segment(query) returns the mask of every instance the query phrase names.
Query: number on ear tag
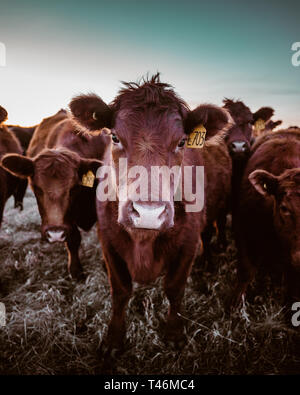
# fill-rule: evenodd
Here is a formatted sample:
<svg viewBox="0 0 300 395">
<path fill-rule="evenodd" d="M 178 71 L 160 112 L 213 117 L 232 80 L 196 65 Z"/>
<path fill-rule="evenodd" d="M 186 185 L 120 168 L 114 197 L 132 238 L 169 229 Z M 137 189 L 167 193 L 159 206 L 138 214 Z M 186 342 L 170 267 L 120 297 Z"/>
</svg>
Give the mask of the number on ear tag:
<svg viewBox="0 0 300 395">
<path fill-rule="evenodd" d="M 201 124 L 197 126 L 193 129 L 193 130 L 189 135 L 186 145 L 189 148 L 203 148 L 203 147 L 205 143 L 206 130 L 204 126 Z"/>
<path fill-rule="evenodd" d="M 88 187 L 92 188 L 94 185 L 95 176 L 91 170 L 90 170 L 85 174 L 83 175 L 82 180 L 82 185 Z"/>
</svg>

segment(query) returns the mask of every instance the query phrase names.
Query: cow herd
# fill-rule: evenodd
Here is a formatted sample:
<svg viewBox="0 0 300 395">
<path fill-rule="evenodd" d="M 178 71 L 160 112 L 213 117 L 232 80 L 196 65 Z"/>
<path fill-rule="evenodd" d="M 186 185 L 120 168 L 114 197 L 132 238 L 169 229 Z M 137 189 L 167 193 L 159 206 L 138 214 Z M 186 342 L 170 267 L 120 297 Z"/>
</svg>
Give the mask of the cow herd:
<svg viewBox="0 0 300 395">
<path fill-rule="evenodd" d="M 50 243 L 64 242 L 68 251 L 68 271 L 72 277 L 81 280 L 84 276 L 78 253 L 81 240 L 80 229 L 89 230 L 96 222 L 111 289 L 112 314 L 102 352 L 108 356 L 123 348 L 126 333 L 125 318 L 126 307 L 131 296 L 134 282 L 145 284 L 153 282 L 160 276 L 164 276 L 164 290 L 169 302 L 169 310 L 164 330 L 165 339 L 178 345 L 185 345 L 183 324 L 179 313 L 186 283 L 196 257 L 202 254 L 202 261 L 210 261 L 210 242 L 216 227 L 218 231 L 218 243 L 221 250 L 226 247 L 225 225 L 228 214 L 232 214 L 232 228 L 238 251 L 237 280 L 228 299 L 227 308 L 235 308 L 239 305 L 258 269 L 264 269 L 272 274 L 277 273 L 284 286 L 285 303 L 299 299 L 300 249 L 300 129 L 293 127 L 285 130 L 273 131 L 282 121 L 272 121 L 274 110 L 268 106 L 253 112 L 242 102 L 224 98 L 223 107 L 207 104 L 200 105 L 193 110 L 176 94 L 171 86 L 161 82 L 158 74 L 139 83 L 126 83 L 111 104 L 107 104 L 97 95 L 92 94 L 77 96 L 71 101 L 68 111 L 61 110 L 31 129 L 5 125 L 8 113 L 0 106 L 0 200 L 0 222 L 7 199 L 13 195 L 16 207 L 23 208 L 23 199 L 28 181 L 35 195 L 41 219 L 42 238 Z M 125 178 L 127 194 L 123 195 L 124 180 L 120 177 L 125 161 L 127 171 L 133 171 L 137 165 L 143 169 L 143 181 L 147 188 L 147 198 L 139 198 L 137 178 Z M 178 190 L 184 191 L 189 181 L 193 192 L 197 191 L 200 184 L 204 200 L 200 210 L 187 209 L 189 202 L 185 193 L 178 200 Z M 153 168 L 179 169 L 180 177 L 171 175 L 167 188 L 168 198 L 161 194 L 161 186 L 165 183 L 160 174 L 156 177 L 150 175 Z M 101 180 L 98 171 L 105 168 L 111 170 L 106 179 L 106 187 L 114 192 L 115 199 L 103 199 L 97 195 Z M 200 148 L 189 148 L 187 139 L 200 128 L 205 131 L 205 143 Z M 189 178 L 185 169 L 191 169 Z"/>
</svg>

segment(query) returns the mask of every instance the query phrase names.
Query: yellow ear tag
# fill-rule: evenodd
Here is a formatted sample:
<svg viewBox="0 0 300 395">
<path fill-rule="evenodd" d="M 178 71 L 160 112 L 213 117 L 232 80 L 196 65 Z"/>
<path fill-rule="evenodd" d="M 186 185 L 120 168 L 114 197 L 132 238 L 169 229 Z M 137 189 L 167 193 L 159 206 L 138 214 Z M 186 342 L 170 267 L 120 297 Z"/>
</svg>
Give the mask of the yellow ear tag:
<svg viewBox="0 0 300 395">
<path fill-rule="evenodd" d="M 258 133 L 259 132 L 265 129 L 265 121 L 262 119 L 258 119 L 255 123 L 255 129 Z"/>
<path fill-rule="evenodd" d="M 199 125 L 197 125 L 189 135 L 188 140 L 187 138 L 186 146 L 189 148 L 203 148 L 203 147 L 205 143 L 206 130 L 204 126 L 201 124 Z"/>
<path fill-rule="evenodd" d="M 95 176 L 91 170 L 90 170 L 85 174 L 83 175 L 82 180 L 82 185 L 88 187 L 92 188 L 94 185 Z"/>
</svg>

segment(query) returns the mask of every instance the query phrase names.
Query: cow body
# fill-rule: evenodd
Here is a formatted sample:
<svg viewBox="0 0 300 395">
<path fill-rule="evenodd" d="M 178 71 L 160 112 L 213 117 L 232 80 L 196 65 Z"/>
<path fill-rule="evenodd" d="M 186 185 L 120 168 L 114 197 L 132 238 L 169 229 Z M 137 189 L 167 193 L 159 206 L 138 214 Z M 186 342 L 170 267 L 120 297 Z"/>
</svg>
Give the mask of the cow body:
<svg viewBox="0 0 300 395">
<path fill-rule="evenodd" d="M 241 101 L 236 101 L 229 99 L 224 99 L 224 107 L 228 110 L 234 121 L 233 126 L 228 131 L 226 137 L 226 141 L 232 160 L 232 183 L 231 206 L 233 230 L 235 226 L 236 208 L 238 204 L 239 200 L 240 185 L 250 153 L 251 146 L 255 140 L 254 130 L 255 130 L 254 126 L 258 120 L 259 120 L 265 123 L 272 117 L 274 110 L 269 107 L 263 107 L 254 113 Z"/>
<path fill-rule="evenodd" d="M 294 130 L 272 132 L 263 136 L 253 145 L 250 158 L 246 167 L 241 186 L 240 200 L 237 212 L 237 224 L 236 238 L 239 256 L 238 263 L 238 282 L 233 295 L 233 306 L 238 305 L 248 286 L 259 268 L 264 268 L 270 273 L 278 272 L 283 274 L 287 282 L 287 299 L 299 298 L 300 232 L 300 131 Z"/>
<path fill-rule="evenodd" d="M 15 206 L 22 206 L 22 202 L 24 194 L 23 180 L 14 176 L 5 170 L 1 166 L 0 171 L 0 178 L 1 182 L 0 195 L 0 225 L 1 225 L 3 214 L 5 204 L 8 198 L 13 195 L 15 200 Z M 19 143 L 16 138 L 9 130 L 6 125 L 3 124 L 7 118 L 7 114 L 5 110 L 0 106 L 0 158 L 2 158 L 5 154 L 10 153 L 22 154 L 22 149 Z"/>
<path fill-rule="evenodd" d="M 8 130 L 12 132 L 16 137 L 21 145 L 23 152 L 24 156 L 25 155 L 29 145 L 34 132 L 37 126 L 38 125 L 31 127 L 23 127 L 16 125 L 7 125 Z M 23 210 L 23 201 L 26 191 L 28 184 L 28 180 L 26 179 L 20 179 L 18 187 L 18 198 L 15 202 L 15 207 L 17 207 L 21 210 Z"/>
<path fill-rule="evenodd" d="M 38 125 L 37 125 L 30 127 L 22 127 L 18 125 L 7 125 L 8 129 L 16 136 L 20 143 L 23 149 L 23 153 L 26 154 L 26 152 L 29 146 L 30 142 L 35 130 L 36 129 Z"/>
<path fill-rule="evenodd" d="M 99 224 L 99 235 L 109 275 L 113 305 L 113 310 L 107 337 L 107 353 L 111 353 L 114 348 L 121 349 L 125 334 L 125 309 L 132 292 L 132 282 L 151 283 L 160 275 L 164 275 L 164 288 L 170 304 L 166 327 L 166 338 L 180 344 L 183 339 L 183 326 L 179 315 L 181 302 L 187 278 L 201 241 L 201 234 L 204 230 L 208 220 L 208 211 L 211 221 L 213 216 L 213 209 L 208 207 L 206 198 L 203 209 L 193 212 L 186 211 L 187 204 L 186 200 L 174 201 L 176 184 L 170 183 L 170 200 L 160 198 L 155 201 L 151 195 L 146 201 L 139 200 L 135 201 L 129 193 L 125 201 L 120 201 L 118 193 L 116 201 L 97 201 L 97 212 Z M 111 106 L 107 106 L 99 97 L 92 95 L 76 97 L 70 104 L 74 117 L 80 125 L 91 133 L 104 126 L 111 129 L 112 140 L 104 162 L 117 172 L 120 158 L 127 159 L 129 169 L 136 165 L 143 165 L 147 176 L 153 166 L 165 166 L 169 168 L 177 164 L 183 173 L 186 166 L 193 166 L 193 171 L 198 166 L 205 166 L 204 176 L 205 196 L 214 199 L 210 193 L 222 179 L 212 175 L 218 158 L 223 154 L 216 155 L 218 143 L 211 137 L 219 132 L 228 125 L 229 116 L 227 112 L 215 106 L 200 106 L 191 112 L 182 100 L 177 97 L 167 84 L 161 84 L 157 75 L 143 84 L 126 84 Z M 197 124 L 203 124 L 207 131 L 207 138 L 211 138 L 203 149 L 190 149 L 184 144 L 187 136 Z M 120 188 L 120 181 L 117 176 L 116 189 Z M 157 188 L 158 179 L 151 186 Z M 128 181 L 128 188 L 133 184 Z"/>
<path fill-rule="evenodd" d="M 35 194 L 42 221 L 41 229 L 43 238 L 51 243 L 58 242 L 66 242 L 69 254 L 68 269 L 72 277 L 80 278 L 82 274 L 82 269 L 79 258 L 78 252 L 81 240 L 79 228 L 89 231 L 96 221 L 95 200 L 96 183 L 92 188 L 82 185 L 82 178 L 90 169 L 95 175 L 97 168 L 102 164 L 98 159 L 103 157 L 106 145 L 106 136 L 85 136 L 76 132 L 76 129 L 65 112 L 60 111 L 52 117 L 45 119 L 36 129 L 28 149 L 28 157 L 21 157 L 7 156 L 3 158 L 3 166 L 15 174 L 25 177 L 29 177 L 30 184 Z"/>
</svg>

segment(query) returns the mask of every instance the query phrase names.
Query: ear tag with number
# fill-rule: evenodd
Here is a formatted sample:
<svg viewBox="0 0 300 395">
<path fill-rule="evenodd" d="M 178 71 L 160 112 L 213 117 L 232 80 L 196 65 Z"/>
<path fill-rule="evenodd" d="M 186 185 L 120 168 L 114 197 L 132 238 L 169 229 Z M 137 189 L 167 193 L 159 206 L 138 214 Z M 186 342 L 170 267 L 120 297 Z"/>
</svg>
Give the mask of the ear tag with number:
<svg viewBox="0 0 300 395">
<path fill-rule="evenodd" d="M 197 126 L 196 126 L 191 133 L 190 133 L 186 143 L 187 148 L 203 148 L 203 147 L 205 143 L 206 130 L 204 126 L 201 124 Z"/>
<path fill-rule="evenodd" d="M 88 187 L 92 188 L 94 185 L 95 176 L 91 170 L 90 170 L 85 174 L 83 175 L 82 180 L 82 185 Z"/>
<path fill-rule="evenodd" d="M 262 119 L 258 119 L 255 123 L 255 129 L 258 133 L 259 132 L 265 129 L 265 121 Z"/>
</svg>

